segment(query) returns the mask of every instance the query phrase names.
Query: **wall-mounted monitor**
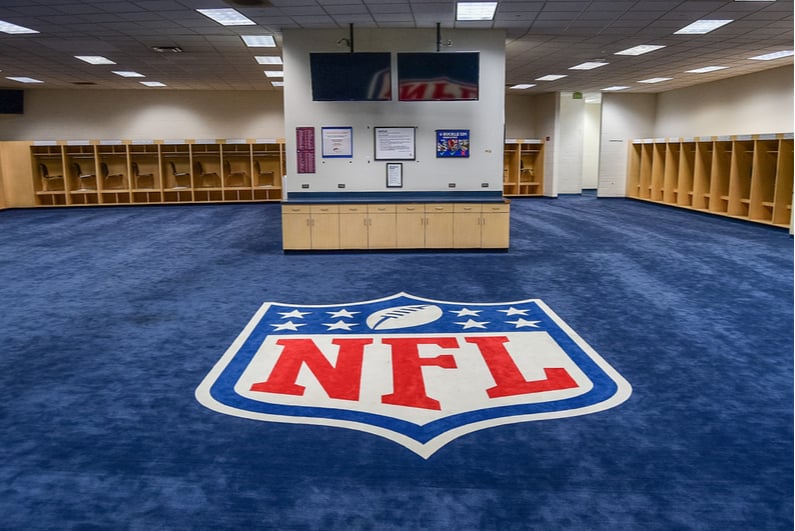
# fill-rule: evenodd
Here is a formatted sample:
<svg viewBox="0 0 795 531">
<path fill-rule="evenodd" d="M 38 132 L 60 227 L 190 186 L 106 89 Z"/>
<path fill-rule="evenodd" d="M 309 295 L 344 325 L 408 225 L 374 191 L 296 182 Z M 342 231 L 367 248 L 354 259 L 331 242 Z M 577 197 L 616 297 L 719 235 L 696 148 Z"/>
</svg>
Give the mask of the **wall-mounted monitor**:
<svg viewBox="0 0 795 531">
<path fill-rule="evenodd" d="M 0 114 L 24 114 L 24 91 L 16 89 L 0 89 Z"/>
<path fill-rule="evenodd" d="M 479 52 L 422 52 L 420 53 L 398 53 L 397 57 L 399 101 L 446 101 L 479 100 Z"/>
<path fill-rule="evenodd" d="M 372 52 L 346 53 L 310 53 L 310 66 L 312 95 L 313 101 L 388 101 L 392 99 L 391 88 L 391 60 L 390 53 Z"/>
</svg>

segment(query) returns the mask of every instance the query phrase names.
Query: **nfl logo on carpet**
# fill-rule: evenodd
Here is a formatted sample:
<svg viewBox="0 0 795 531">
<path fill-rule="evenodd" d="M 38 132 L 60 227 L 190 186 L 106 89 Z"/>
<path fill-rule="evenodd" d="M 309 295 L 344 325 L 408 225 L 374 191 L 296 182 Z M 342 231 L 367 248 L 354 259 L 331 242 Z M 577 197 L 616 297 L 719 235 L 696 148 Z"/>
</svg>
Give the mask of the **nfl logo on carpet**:
<svg viewBox="0 0 795 531">
<path fill-rule="evenodd" d="M 501 303 L 465 303 L 429 300 L 402 293 L 381 299 L 334 305 L 300 305 L 265 302 L 196 390 L 196 399 L 210 410 L 263 421 L 317 424 L 355 429 L 388 438 L 427 458 L 450 441 L 473 431 L 511 423 L 576 416 L 606 410 L 622 403 L 631 395 L 631 386 L 603 359 L 540 300 L 532 299 Z"/>
</svg>

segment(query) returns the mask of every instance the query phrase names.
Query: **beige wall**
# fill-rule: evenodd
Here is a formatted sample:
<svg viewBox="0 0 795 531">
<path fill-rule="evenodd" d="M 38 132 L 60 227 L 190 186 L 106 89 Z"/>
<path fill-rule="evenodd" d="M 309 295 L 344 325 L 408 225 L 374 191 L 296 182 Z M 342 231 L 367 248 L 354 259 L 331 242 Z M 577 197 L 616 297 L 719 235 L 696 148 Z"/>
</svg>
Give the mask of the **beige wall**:
<svg viewBox="0 0 795 531">
<path fill-rule="evenodd" d="M 284 134 L 284 122 L 282 96 L 281 92 L 233 91 L 120 90 L 58 90 L 37 89 L 25 91 L 25 113 L 21 115 L 0 115 L 0 141 L 15 140 L 142 139 L 249 138 L 282 138 Z"/>
</svg>

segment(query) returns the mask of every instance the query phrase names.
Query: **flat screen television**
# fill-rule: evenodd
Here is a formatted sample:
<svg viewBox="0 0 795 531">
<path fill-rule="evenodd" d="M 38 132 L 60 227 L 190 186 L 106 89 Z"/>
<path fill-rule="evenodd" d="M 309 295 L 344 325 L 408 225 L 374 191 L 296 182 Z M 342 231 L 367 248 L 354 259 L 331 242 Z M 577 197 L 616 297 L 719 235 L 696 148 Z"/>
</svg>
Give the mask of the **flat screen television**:
<svg viewBox="0 0 795 531">
<path fill-rule="evenodd" d="M 399 101 L 447 101 L 478 100 L 479 88 L 479 52 L 418 52 L 416 53 L 401 53 L 397 55 Z"/>
<path fill-rule="evenodd" d="M 24 114 L 24 91 L 15 89 L 0 89 L 0 114 Z"/>
<path fill-rule="evenodd" d="M 310 65 L 312 96 L 314 101 L 388 101 L 392 99 L 391 88 L 391 60 L 390 53 L 372 52 L 346 53 L 310 53 Z"/>
</svg>

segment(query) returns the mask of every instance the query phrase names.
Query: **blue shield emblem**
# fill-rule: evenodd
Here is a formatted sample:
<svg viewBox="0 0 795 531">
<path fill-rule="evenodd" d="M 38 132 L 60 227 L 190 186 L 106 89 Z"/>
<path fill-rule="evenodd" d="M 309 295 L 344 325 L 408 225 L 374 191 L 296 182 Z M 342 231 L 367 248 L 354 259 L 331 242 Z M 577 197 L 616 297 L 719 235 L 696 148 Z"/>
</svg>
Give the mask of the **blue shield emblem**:
<svg viewBox="0 0 795 531">
<path fill-rule="evenodd" d="M 201 404 L 218 412 L 256 420 L 327 425 L 354 429 L 389 438 L 426 458 L 446 444 L 467 433 L 504 424 L 583 415 L 613 408 L 629 398 L 632 386 L 541 301 L 536 299 L 499 303 L 465 303 L 429 300 L 402 293 L 381 299 L 334 305 L 303 305 L 265 302 L 194 393 Z"/>
</svg>

